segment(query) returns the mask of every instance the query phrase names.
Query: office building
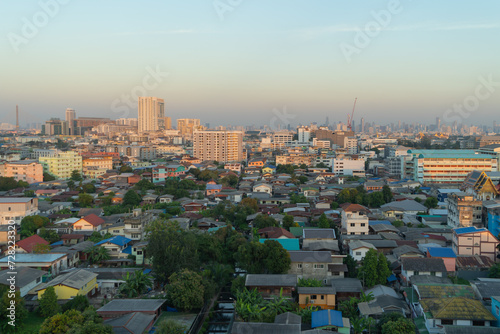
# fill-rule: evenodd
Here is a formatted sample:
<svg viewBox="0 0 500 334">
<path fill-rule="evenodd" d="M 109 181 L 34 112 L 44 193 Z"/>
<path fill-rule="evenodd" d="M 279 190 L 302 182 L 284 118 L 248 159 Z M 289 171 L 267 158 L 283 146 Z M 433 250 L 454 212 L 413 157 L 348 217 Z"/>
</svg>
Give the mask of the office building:
<svg viewBox="0 0 500 334">
<path fill-rule="evenodd" d="M 75 127 L 76 123 L 75 121 L 76 117 L 76 113 L 74 109 L 70 108 L 67 108 L 66 111 L 66 122 L 68 122 L 69 134 L 71 135 L 75 135 Z"/>
<path fill-rule="evenodd" d="M 193 156 L 202 160 L 202 161 L 211 160 L 222 162 L 238 162 L 244 160 L 242 144 L 243 138 L 243 133 L 240 131 L 215 131 L 207 130 L 205 131 L 194 131 L 193 138 Z"/>
<path fill-rule="evenodd" d="M 156 97 L 139 97 L 138 106 L 138 130 L 140 133 L 160 130 L 164 122 L 164 100 Z"/>
<path fill-rule="evenodd" d="M 46 121 L 44 125 L 42 125 L 42 134 L 45 135 L 69 135 L 69 125 L 67 121 L 60 120 L 59 118 L 53 118 L 47 121 Z"/>
</svg>

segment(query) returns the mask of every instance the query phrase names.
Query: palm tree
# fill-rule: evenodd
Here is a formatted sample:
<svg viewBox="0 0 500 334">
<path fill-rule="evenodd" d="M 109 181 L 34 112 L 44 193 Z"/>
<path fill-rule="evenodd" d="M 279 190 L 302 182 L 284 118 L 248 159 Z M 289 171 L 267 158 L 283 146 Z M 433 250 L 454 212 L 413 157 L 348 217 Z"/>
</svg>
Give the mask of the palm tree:
<svg viewBox="0 0 500 334">
<path fill-rule="evenodd" d="M 89 254 L 88 258 L 91 264 L 98 263 L 102 261 L 110 259 L 110 257 L 109 250 L 103 247 L 94 245 L 88 248 L 87 248 L 85 252 Z"/>
<path fill-rule="evenodd" d="M 146 289 L 152 285 L 152 281 L 151 277 L 145 274 L 142 270 L 138 270 L 132 275 L 130 275 L 130 272 L 123 276 L 125 283 L 121 285 L 119 290 L 121 294 L 125 295 L 129 298 L 134 298 L 145 292 Z"/>
</svg>

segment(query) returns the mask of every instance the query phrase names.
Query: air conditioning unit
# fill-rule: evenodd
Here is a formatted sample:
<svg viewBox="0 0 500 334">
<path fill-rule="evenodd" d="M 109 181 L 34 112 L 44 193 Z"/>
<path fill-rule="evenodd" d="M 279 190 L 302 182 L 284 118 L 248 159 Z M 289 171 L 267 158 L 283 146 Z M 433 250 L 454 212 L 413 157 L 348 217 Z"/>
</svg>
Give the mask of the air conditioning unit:
<svg viewBox="0 0 500 334">
<path fill-rule="evenodd" d="M 314 304 L 315 302 L 315 300 L 310 300 L 310 304 Z"/>
</svg>

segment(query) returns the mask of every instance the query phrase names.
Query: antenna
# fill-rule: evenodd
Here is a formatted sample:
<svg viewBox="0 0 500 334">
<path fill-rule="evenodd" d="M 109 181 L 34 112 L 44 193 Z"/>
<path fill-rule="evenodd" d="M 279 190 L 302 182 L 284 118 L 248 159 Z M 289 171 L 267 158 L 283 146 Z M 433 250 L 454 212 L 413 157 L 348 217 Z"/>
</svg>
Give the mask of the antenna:
<svg viewBox="0 0 500 334">
<path fill-rule="evenodd" d="M 19 130 L 19 114 L 18 105 L 16 105 L 16 132 L 20 131 Z"/>
</svg>

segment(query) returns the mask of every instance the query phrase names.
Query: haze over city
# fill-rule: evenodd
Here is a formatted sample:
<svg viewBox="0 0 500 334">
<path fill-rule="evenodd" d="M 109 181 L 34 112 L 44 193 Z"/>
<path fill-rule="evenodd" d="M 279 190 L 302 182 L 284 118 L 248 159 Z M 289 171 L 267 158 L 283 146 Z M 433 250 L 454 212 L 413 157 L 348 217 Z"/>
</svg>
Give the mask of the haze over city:
<svg viewBox="0 0 500 334">
<path fill-rule="evenodd" d="M 395 122 L 394 118 L 409 122 L 433 123 L 435 118 L 469 124 L 489 124 L 498 113 L 499 52 L 498 35 L 500 28 L 498 16 L 500 5 L 497 1 L 474 2 L 388 1 L 372 1 L 360 7 L 357 3 L 324 1 L 198 1 L 194 2 L 154 1 L 145 2 L 122 1 L 46 1 L 1 1 L 0 6 L 0 29 L 1 81 L 0 120 L 15 125 L 15 105 L 20 104 L 20 122 L 42 122 L 52 117 L 64 118 L 66 107 L 74 108 L 80 116 L 117 118 L 137 116 L 137 101 L 132 97 L 144 89 L 147 95 L 165 99 L 165 114 L 173 119 L 188 117 L 199 118 L 214 125 L 269 125 L 274 115 L 272 110 L 285 110 L 293 116 L 292 125 L 324 122 L 326 116 L 332 122 L 345 122 L 354 100 L 358 96 L 355 122 L 364 117 L 367 122 Z M 446 115 L 447 110 L 475 95 L 481 80 L 491 83 L 480 92 L 489 94 L 463 116 L 456 112 Z M 145 77 L 156 71 L 161 74 L 152 77 L 144 84 Z"/>
</svg>

